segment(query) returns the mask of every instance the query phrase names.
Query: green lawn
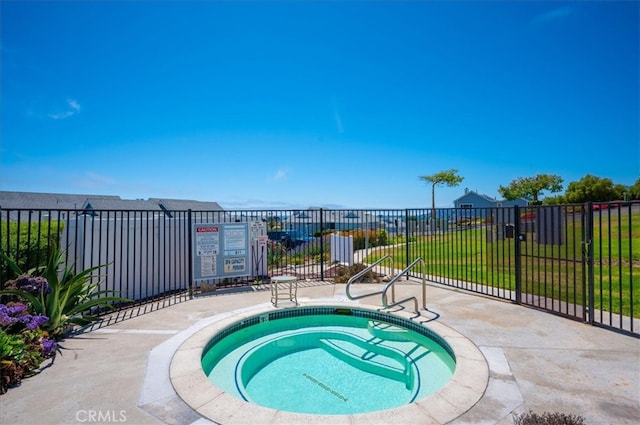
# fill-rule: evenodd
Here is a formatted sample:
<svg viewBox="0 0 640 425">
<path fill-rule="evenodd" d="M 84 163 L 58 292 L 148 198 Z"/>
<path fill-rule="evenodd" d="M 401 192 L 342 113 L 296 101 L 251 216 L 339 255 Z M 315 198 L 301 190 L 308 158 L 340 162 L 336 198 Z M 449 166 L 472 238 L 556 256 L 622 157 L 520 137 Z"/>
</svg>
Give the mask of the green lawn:
<svg viewBox="0 0 640 425">
<path fill-rule="evenodd" d="M 482 285 L 514 291 L 516 282 L 515 255 L 515 239 L 498 239 L 488 235 L 490 227 L 479 227 L 441 234 L 421 237 L 409 244 L 408 257 L 406 248 L 399 247 L 377 250 L 369 259 L 369 263 L 386 254 L 392 254 L 396 268 L 400 268 L 419 257 L 425 259 L 426 274 L 467 282 L 472 290 L 474 285 Z M 620 218 L 615 214 L 605 220 L 595 220 L 592 245 L 595 306 L 596 309 L 627 316 L 640 317 L 640 214 L 634 213 L 632 217 L 633 226 L 626 215 Z M 585 252 L 588 247 L 582 242 L 585 238 L 580 221 L 569 219 L 565 230 L 563 243 L 558 245 L 538 244 L 535 233 L 527 233 L 527 241 L 520 242 L 522 273 L 522 289 L 524 293 L 543 296 L 570 304 L 585 305 L 588 301 L 586 290 L 588 275 Z M 418 267 L 415 272 L 422 272 Z"/>
</svg>

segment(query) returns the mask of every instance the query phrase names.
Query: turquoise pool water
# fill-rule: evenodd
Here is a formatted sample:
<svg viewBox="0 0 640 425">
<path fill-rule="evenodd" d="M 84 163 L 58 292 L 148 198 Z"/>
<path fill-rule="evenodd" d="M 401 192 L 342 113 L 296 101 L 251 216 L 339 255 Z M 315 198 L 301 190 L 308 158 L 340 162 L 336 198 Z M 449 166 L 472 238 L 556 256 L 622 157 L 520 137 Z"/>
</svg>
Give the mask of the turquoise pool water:
<svg viewBox="0 0 640 425">
<path fill-rule="evenodd" d="M 338 313 L 321 314 L 317 312 L 275 319 L 267 314 L 247 320 L 223 332 L 206 347 L 202 357 L 202 366 L 209 379 L 226 392 L 247 401 L 278 410 L 315 414 L 354 414 L 394 408 L 414 401 L 438 390 L 450 379 L 455 369 L 455 362 L 452 351 L 441 338 L 432 338 L 402 326 L 397 318 L 391 323 L 382 319 L 386 316 L 378 312 L 371 312 L 372 317 L 364 310 L 337 309 Z"/>
</svg>

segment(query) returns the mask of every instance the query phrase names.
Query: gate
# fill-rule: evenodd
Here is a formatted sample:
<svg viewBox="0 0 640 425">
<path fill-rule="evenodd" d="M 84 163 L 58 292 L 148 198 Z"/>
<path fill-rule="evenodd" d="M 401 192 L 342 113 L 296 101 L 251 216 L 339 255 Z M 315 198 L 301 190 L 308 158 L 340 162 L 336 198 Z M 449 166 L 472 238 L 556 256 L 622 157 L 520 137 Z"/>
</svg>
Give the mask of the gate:
<svg viewBox="0 0 640 425">
<path fill-rule="evenodd" d="M 505 236 L 514 238 L 516 268 L 516 298 L 520 303 L 586 322 L 588 309 L 588 286 L 589 244 L 591 240 L 588 223 L 588 216 L 585 205 L 575 205 L 514 207 L 514 227 L 505 229 Z"/>
<path fill-rule="evenodd" d="M 568 205 L 515 207 L 513 229 L 505 230 L 505 235 L 514 237 L 516 281 L 516 302 L 542 309 L 555 314 L 632 334 L 638 334 L 638 313 L 640 309 L 640 300 L 634 293 L 640 281 L 637 271 L 640 264 L 640 243 L 637 220 L 640 213 L 640 202 L 611 202 Z"/>
</svg>

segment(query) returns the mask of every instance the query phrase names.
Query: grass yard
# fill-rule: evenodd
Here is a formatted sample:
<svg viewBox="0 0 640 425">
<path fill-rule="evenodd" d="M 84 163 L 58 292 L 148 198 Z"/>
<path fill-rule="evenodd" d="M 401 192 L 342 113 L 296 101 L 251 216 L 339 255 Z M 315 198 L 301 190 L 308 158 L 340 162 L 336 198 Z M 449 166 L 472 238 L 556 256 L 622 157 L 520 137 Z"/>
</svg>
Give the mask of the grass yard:
<svg viewBox="0 0 640 425">
<path fill-rule="evenodd" d="M 457 281 L 455 286 L 471 289 L 479 285 L 487 285 L 489 293 L 493 289 L 516 290 L 516 243 L 520 243 L 523 297 L 527 294 L 563 303 L 567 309 L 588 305 L 587 284 L 589 280 L 588 253 L 589 245 L 582 242 L 587 239 L 582 222 L 571 215 L 564 221 L 563 242 L 555 245 L 538 243 L 536 232 L 527 232 L 525 241 L 519 242 L 512 238 L 498 238 L 495 226 L 482 226 L 440 234 L 419 237 L 406 248 L 402 247 L 379 248 L 367 260 L 372 262 L 386 254 L 392 255 L 396 268 L 401 268 L 420 256 L 425 260 L 425 272 L 429 275 Z M 626 316 L 640 317 L 640 213 L 634 213 L 631 219 L 625 215 L 615 214 L 595 217 L 593 225 L 592 250 L 592 263 L 595 309 Z M 413 272 L 421 273 L 419 265 Z"/>
</svg>

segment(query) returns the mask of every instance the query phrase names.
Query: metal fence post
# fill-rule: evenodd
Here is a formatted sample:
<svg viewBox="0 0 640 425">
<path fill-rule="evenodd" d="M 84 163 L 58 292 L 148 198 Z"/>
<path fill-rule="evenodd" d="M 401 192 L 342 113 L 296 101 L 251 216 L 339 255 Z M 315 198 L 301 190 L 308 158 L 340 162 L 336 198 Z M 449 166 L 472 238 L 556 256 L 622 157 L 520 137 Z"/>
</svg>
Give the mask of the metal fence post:
<svg viewBox="0 0 640 425">
<path fill-rule="evenodd" d="M 320 215 L 319 219 L 320 227 L 320 280 L 324 282 L 324 237 L 323 218 L 324 212 L 323 208 L 320 208 Z"/>
<path fill-rule="evenodd" d="M 586 258 L 583 260 L 586 264 L 587 270 L 587 278 L 586 280 L 588 297 L 587 320 L 589 324 L 594 325 L 595 321 L 594 315 L 595 307 L 595 296 L 594 273 L 593 244 L 592 245 L 594 231 L 593 208 L 592 202 L 588 202 L 587 204 L 585 232 L 585 239 L 583 242 L 583 254 Z"/>
<path fill-rule="evenodd" d="M 409 249 L 409 210 L 405 208 L 405 248 L 406 260 L 405 267 L 408 267 L 409 263 L 409 258 L 410 254 Z M 406 278 L 408 281 L 409 279 L 409 274 L 407 271 Z"/>
<path fill-rule="evenodd" d="M 188 268 L 188 288 L 189 298 L 192 299 L 193 297 L 193 266 L 192 249 L 193 245 L 192 236 L 192 211 L 190 208 L 187 212 L 187 236 Z"/>
<path fill-rule="evenodd" d="M 514 205 L 514 210 L 514 256 L 515 278 L 515 286 L 516 298 L 515 300 L 516 304 L 521 304 L 522 298 L 522 278 L 521 249 L 521 242 L 520 209 L 518 205 Z"/>
</svg>

